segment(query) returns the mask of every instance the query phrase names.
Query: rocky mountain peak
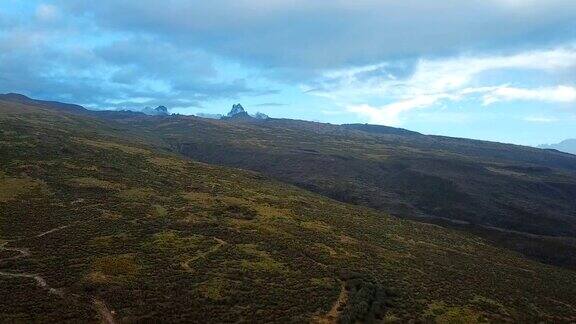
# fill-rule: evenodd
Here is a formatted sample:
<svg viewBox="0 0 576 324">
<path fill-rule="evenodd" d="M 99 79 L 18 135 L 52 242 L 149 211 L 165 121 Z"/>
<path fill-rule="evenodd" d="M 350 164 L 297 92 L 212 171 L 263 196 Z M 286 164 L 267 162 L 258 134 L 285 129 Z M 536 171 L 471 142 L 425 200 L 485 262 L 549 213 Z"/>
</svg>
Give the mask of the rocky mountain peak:
<svg viewBox="0 0 576 324">
<path fill-rule="evenodd" d="M 228 117 L 232 117 L 240 115 L 240 116 L 245 115 L 247 115 L 247 113 L 243 107 L 239 102 L 238 104 L 234 104 L 231 110 L 227 115 Z"/>
<path fill-rule="evenodd" d="M 165 116 L 169 115 L 168 109 L 164 106 L 159 106 L 155 108 L 147 107 L 142 110 L 143 113 L 147 115 L 156 116 Z"/>
<path fill-rule="evenodd" d="M 168 113 L 168 109 L 164 106 L 158 106 L 158 107 L 154 109 L 158 114 L 167 115 Z"/>
<path fill-rule="evenodd" d="M 259 112 L 258 112 L 253 115 L 254 118 L 259 119 L 265 120 L 270 118 L 269 116 L 263 113 Z"/>
</svg>

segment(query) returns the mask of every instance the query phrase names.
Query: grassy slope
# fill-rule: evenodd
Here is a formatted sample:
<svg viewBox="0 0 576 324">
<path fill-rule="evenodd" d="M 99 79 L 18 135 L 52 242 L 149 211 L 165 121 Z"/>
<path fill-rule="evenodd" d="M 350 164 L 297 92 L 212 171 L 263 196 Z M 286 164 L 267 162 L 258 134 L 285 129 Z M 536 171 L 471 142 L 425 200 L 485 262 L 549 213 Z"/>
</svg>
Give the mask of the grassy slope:
<svg viewBox="0 0 576 324">
<path fill-rule="evenodd" d="M 342 315 L 350 317 L 379 312 L 377 305 L 385 305 L 387 319 L 449 320 L 455 316 L 467 320 L 576 321 L 576 273 L 526 260 L 508 251 L 492 247 L 479 239 L 462 233 L 399 219 L 365 208 L 344 204 L 283 184 L 268 180 L 257 174 L 187 161 L 160 152 L 142 139 L 125 139 L 125 133 L 113 124 L 78 116 L 57 114 L 38 108 L 0 102 L 0 240 L 12 240 L 7 246 L 29 248 L 31 257 L 0 261 L 0 271 L 42 274 L 50 286 L 63 290 L 64 298 L 48 294 L 28 279 L 0 277 L 0 321 L 96 320 L 96 314 L 88 300 L 94 296 L 104 300 L 120 320 L 208 321 L 212 322 L 239 321 L 251 322 L 268 320 L 304 322 L 328 312 L 338 297 L 342 281 L 353 287 Z M 36 235 L 61 226 L 70 226 L 40 237 Z"/>
<path fill-rule="evenodd" d="M 176 151 L 201 161 L 253 170 L 345 202 L 372 207 L 395 215 L 445 224 L 477 233 L 499 244 L 540 261 L 576 268 L 575 240 L 576 236 L 576 157 L 566 154 L 513 145 L 440 137 L 409 134 L 405 136 L 367 133 L 339 126 L 288 120 L 271 120 L 263 122 L 221 121 L 184 117 L 172 117 L 163 119 L 139 118 L 129 120 L 128 124 L 154 133 L 171 145 Z"/>
</svg>

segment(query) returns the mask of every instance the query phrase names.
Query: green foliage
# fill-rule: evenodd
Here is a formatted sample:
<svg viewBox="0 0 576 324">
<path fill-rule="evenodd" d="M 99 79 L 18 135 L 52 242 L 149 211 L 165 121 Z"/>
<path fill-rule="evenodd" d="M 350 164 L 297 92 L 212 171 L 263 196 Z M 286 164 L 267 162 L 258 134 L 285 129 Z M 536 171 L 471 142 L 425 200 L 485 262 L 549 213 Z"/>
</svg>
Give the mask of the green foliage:
<svg viewBox="0 0 576 324">
<path fill-rule="evenodd" d="M 122 185 L 108 181 L 95 178 L 85 177 L 80 178 L 74 178 L 70 180 L 72 186 L 76 186 L 82 188 L 97 188 L 107 190 L 117 190 L 122 188 Z"/>
<path fill-rule="evenodd" d="M 428 310 L 423 314 L 426 321 L 442 324 L 466 324 L 489 323 L 478 312 L 466 307 L 451 307 L 447 306 L 443 303 L 434 303 L 429 306 Z"/>
<path fill-rule="evenodd" d="M 37 189 L 42 189 L 42 182 L 28 178 L 13 178 L 3 177 L 0 173 L 0 202 L 7 202 L 16 198 L 21 195 L 29 193 Z"/>
<path fill-rule="evenodd" d="M 346 304 L 341 313 L 340 323 L 344 324 L 348 324 L 360 322 L 367 323 L 376 323 L 384 320 L 386 309 L 386 301 L 392 299 L 387 294 L 384 288 L 379 284 L 361 276 L 353 275 L 345 281 L 345 288 L 348 292 L 348 299 Z"/>
<path fill-rule="evenodd" d="M 96 271 L 103 273 L 104 275 L 117 276 L 131 276 L 135 275 L 138 271 L 138 267 L 134 260 L 134 256 L 130 255 L 119 255 L 117 256 L 108 256 L 97 258 L 93 261 L 93 265 L 92 268 Z"/>
</svg>

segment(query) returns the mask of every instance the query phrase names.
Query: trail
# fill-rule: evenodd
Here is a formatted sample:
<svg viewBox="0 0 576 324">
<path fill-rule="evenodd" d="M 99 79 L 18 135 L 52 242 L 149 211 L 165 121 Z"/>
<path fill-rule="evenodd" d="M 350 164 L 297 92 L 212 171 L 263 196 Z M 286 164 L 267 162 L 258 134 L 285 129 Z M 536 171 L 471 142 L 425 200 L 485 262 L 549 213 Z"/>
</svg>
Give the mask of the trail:
<svg viewBox="0 0 576 324">
<path fill-rule="evenodd" d="M 28 249 L 22 248 L 8 248 L 4 246 L 10 242 L 6 242 L 1 245 L 0 246 L 0 252 L 3 251 L 10 251 L 17 252 L 20 254 L 15 256 L 6 258 L 0 259 L 0 262 L 4 261 L 20 259 L 20 258 L 24 258 L 30 256 L 30 253 Z"/>
<path fill-rule="evenodd" d="M 311 322 L 317 324 L 334 324 L 338 323 L 342 309 L 346 304 L 348 300 L 348 292 L 345 288 L 344 282 L 342 285 L 340 293 L 329 312 L 324 315 L 317 316 L 313 318 Z"/>
<path fill-rule="evenodd" d="M 206 257 L 210 254 L 214 253 L 220 249 L 223 245 L 227 244 L 227 242 L 221 239 L 214 237 L 213 238 L 217 243 L 216 245 L 209 250 L 205 252 L 200 253 L 192 258 L 185 261 L 181 263 L 181 265 L 185 270 L 189 272 L 193 272 L 195 270 L 190 267 L 190 263 Z"/>
<path fill-rule="evenodd" d="M 58 227 L 47 231 L 39 234 L 35 237 L 38 238 L 39 238 L 52 233 L 62 230 L 71 226 L 73 225 L 64 225 L 59 227 Z"/>
<path fill-rule="evenodd" d="M 27 278 L 34 279 L 39 287 L 48 290 L 49 293 L 52 294 L 62 297 L 64 296 L 61 290 L 56 289 L 49 286 L 44 278 L 38 275 L 34 274 L 20 273 L 22 274 L 11 273 L 0 271 L 0 276 L 19 278 Z"/>
<path fill-rule="evenodd" d="M 49 286 L 45 278 L 37 274 L 23 273 L 16 273 L 0 271 L 0 276 L 15 278 L 22 278 L 33 279 L 39 287 L 48 291 L 49 293 L 57 296 L 63 298 L 65 295 L 63 291 Z M 109 309 L 103 300 L 93 297 L 92 300 L 93 305 L 102 322 L 106 324 L 116 324 L 114 317 L 114 312 L 109 310 Z M 7 251 L 18 252 L 18 255 L 5 258 L 0 258 L 0 263 L 10 260 L 15 260 L 25 258 L 31 256 L 29 249 L 16 247 L 6 247 L 7 244 L 24 239 L 17 239 L 19 240 L 6 241 L 0 244 L 0 252 Z M 76 224 L 78 222 L 72 223 L 74 224 L 60 226 L 37 235 L 32 238 L 40 238 L 50 234 L 64 229 Z"/>
<path fill-rule="evenodd" d="M 116 324 L 112 311 L 110 311 L 106 304 L 102 300 L 97 298 L 93 298 L 92 300 L 95 308 L 100 317 L 102 323 L 109 324 Z"/>
<path fill-rule="evenodd" d="M 53 288 L 48 285 L 46 280 L 38 274 L 20 273 L 15 273 L 0 271 L 0 276 L 18 278 L 27 278 L 32 279 L 36 282 L 38 286 L 44 289 L 48 290 L 49 293 L 57 295 L 61 297 L 64 295 L 60 290 Z M 17 252 L 20 254 L 15 256 L 6 258 L 0 259 L 0 262 L 11 260 L 15 260 L 27 257 L 29 257 L 31 254 L 27 248 L 6 247 L 6 245 L 11 242 L 9 241 L 0 245 L 0 251 L 12 251 Z"/>
</svg>

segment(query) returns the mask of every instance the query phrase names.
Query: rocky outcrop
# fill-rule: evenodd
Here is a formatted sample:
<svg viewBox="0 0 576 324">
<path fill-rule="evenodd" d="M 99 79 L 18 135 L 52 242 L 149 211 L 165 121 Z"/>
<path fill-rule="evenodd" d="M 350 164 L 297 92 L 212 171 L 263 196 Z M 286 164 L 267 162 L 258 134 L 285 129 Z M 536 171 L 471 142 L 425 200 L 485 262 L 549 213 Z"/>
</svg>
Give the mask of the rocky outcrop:
<svg viewBox="0 0 576 324">
<path fill-rule="evenodd" d="M 227 115 L 228 118 L 241 118 L 250 117 L 241 104 L 237 103 L 239 104 L 234 104 L 231 110 Z"/>
</svg>

